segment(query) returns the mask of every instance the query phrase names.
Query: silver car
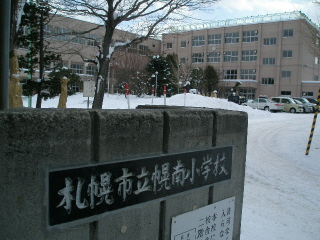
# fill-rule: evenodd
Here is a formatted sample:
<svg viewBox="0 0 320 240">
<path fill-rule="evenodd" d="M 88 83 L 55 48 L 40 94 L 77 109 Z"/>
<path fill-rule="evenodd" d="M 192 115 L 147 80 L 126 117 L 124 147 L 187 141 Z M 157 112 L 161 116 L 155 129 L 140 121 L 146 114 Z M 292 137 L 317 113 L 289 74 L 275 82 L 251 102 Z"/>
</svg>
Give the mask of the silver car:
<svg viewBox="0 0 320 240">
<path fill-rule="evenodd" d="M 292 98 L 295 99 L 299 101 L 303 104 L 304 110 L 304 112 L 315 112 L 315 110 L 316 104 L 312 103 L 309 102 L 306 98 L 294 97 Z"/>
<path fill-rule="evenodd" d="M 303 98 L 293 97 L 294 100 L 298 100 L 300 103 L 297 104 L 302 104 L 303 108 L 303 112 L 305 113 L 314 112 L 314 110 L 316 106 L 316 104 L 314 104 L 310 103 L 307 99 Z"/>
<path fill-rule="evenodd" d="M 259 109 L 267 111 L 280 112 L 284 110 L 284 104 L 278 103 L 269 99 L 261 98 L 257 98 L 250 102 L 246 102 L 241 105 L 245 106 L 249 106 L 253 108 Z"/>
</svg>

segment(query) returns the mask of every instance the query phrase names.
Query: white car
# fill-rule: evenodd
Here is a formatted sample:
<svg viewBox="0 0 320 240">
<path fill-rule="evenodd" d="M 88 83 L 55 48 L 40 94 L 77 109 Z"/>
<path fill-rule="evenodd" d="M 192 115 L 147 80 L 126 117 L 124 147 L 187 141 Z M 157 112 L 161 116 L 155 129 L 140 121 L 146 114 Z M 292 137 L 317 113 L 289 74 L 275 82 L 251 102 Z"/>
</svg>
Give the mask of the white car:
<svg viewBox="0 0 320 240">
<path fill-rule="evenodd" d="M 299 113 L 304 111 L 304 108 L 302 104 L 297 104 L 292 98 L 288 97 L 273 97 L 272 100 L 280 104 L 284 104 L 284 111 L 286 112 L 295 113 Z"/>
<path fill-rule="evenodd" d="M 263 98 L 257 98 L 250 102 L 246 102 L 241 105 L 245 106 L 249 106 L 253 108 L 259 109 L 267 111 L 280 112 L 284 110 L 284 104 L 278 103 L 273 101 L 269 99 Z"/>
</svg>

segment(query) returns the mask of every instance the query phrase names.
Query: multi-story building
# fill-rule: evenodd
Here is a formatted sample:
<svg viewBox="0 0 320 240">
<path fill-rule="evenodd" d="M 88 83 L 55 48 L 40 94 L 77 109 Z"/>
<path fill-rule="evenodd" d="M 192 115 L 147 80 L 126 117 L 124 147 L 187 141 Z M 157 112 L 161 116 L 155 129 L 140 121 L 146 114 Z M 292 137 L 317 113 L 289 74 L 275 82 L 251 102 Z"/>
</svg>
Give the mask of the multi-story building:
<svg viewBox="0 0 320 240">
<path fill-rule="evenodd" d="M 61 54 L 63 66 L 72 70 L 72 72 L 79 74 L 82 80 L 93 80 L 97 72 L 97 65 L 86 60 L 94 60 L 98 52 L 99 46 L 103 40 L 105 31 L 104 26 L 84 21 L 57 15 L 55 15 L 48 24 L 44 26 L 44 38 L 45 42 L 49 42 L 47 49 L 55 52 Z M 150 38 L 140 44 L 133 45 L 119 50 L 114 53 L 110 63 L 110 86 L 117 82 L 114 72 L 120 67 L 124 68 L 128 67 L 128 58 L 133 59 L 137 66 L 137 70 L 143 69 L 149 60 L 148 56 L 153 55 L 159 55 L 161 47 L 161 40 Z M 123 43 L 138 36 L 129 32 L 116 29 L 113 38 L 113 43 L 121 42 Z M 22 83 L 28 79 L 28 75 L 21 70 L 21 74 Z M 29 49 L 18 49 L 18 55 L 24 55 Z M 50 72 L 54 66 L 54 64 L 51 66 L 46 66 L 46 75 Z M 37 71 L 32 78 L 34 80 L 39 78 Z M 82 88 L 82 86 L 75 86 L 78 90 Z M 129 79 L 122 79 L 122 81 L 126 81 Z M 113 88 L 110 87 L 111 92 Z"/>
<path fill-rule="evenodd" d="M 319 28 L 300 12 L 291 13 L 277 14 L 214 22 L 206 25 L 189 26 L 177 28 L 170 32 L 162 35 L 162 53 L 177 53 L 180 63 L 185 65 L 185 69 L 203 68 L 207 65 L 212 65 L 220 74 L 220 92 L 219 96 L 224 97 L 230 93 L 237 82 L 241 82 L 240 86 L 236 88 L 237 94 L 245 96 L 249 99 L 255 98 L 259 95 L 276 96 L 299 96 L 317 97 L 320 86 L 319 76 L 320 72 L 318 57 L 309 50 L 303 29 L 308 26 Z"/>
</svg>

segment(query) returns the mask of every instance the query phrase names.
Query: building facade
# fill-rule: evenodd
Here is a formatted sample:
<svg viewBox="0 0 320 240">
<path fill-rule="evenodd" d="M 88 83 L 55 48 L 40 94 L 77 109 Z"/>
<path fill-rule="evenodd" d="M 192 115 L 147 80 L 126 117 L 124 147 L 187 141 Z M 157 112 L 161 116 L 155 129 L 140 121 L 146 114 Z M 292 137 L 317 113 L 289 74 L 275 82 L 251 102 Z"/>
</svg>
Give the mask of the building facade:
<svg viewBox="0 0 320 240">
<path fill-rule="evenodd" d="M 220 74 L 219 88 L 221 92 L 218 96 L 225 97 L 230 94 L 237 82 L 242 82 L 235 92 L 252 100 L 260 95 L 275 96 L 288 96 L 297 97 L 306 96 L 316 98 L 320 87 L 319 74 L 320 74 L 319 61 L 315 54 L 310 51 L 303 32 L 307 24 L 316 27 L 305 15 L 300 12 L 261 16 L 215 22 L 206 25 L 177 28 L 170 32 L 162 35 L 162 54 L 177 53 L 180 64 L 184 65 L 185 71 L 196 68 L 204 68 L 208 65 L 212 65 Z"/>
<path fill-rule="evenodd" d="M 95 80 L 97 73 L 97 65 L 87 60 L 95 60 L 104 36 L 105 30 L 103 25 L 99 25 L 85 21 L 66 17 L 65 16 L 55 15 L 44 27 L 44 41 L 46 46 L 46 50 L 61 54 L 63 66 L 72 70 L 73 73 L 79 74 L 82 80 Z M 113 89 L 113 85 L 118 81 L 114 73 L 116 69 L 123 68 L 129 68 L 128 59 L 134 59 L 136 66 L 130 66 L 131 68 L 143 69 L 149 60 L 148 56 L 159 55 L 161 48 L 161 40 L 150 38 L 140 44 L 133 45 L 125 48 L 119 48 L 114 53 L 111 59 L 110 66 L 111 71 L 109 75 L 110 87 L 110 93 Z M 119 43 L 124 43 L 137 37 L 137 35 L 129 32 L 116 29 L 112 40 L 113 46 Z M 20 75 L 22 84 L 28 81 L 28 75 L 23 71 L 26 69 L 21 69 Z M 45 66 L 45 79 L 50 71 L 55 67 L 55 62 L 49 66 Z M 28 49 L 21 48 L 17 50 L 18 55 L 25 55 Z M 32 79 L 33 80 L 40 78 L 37 70 Z M 126 79 L 120 79 L 123 81 L 127 81 L 132 77 L 127 74 Z M 73 87 L 82 90 L 82 84 Z"/>
</svg>

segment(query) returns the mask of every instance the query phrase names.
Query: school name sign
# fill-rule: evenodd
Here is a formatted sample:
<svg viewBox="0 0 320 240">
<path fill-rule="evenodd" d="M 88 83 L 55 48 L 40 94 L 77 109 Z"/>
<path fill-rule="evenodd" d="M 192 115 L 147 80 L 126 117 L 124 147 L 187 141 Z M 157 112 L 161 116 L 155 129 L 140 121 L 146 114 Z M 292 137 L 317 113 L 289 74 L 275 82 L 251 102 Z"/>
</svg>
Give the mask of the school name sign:
<svg viewBox="0 0 320 240">
<path fill-rule="evenodd" d="M 232 156 L 233 147 L 228 147 L 214 148 L 205 150 L 168 155 L 164 155 L 140 159 L 136 159 L 125 161 L 61 170 L 53 170 L 48 172 L 48 195 L 49 199 L 48 210 L 48 221 L 50 226 L 62 224 L 89 217 L 122 208 L 157 199 L 223 181 L 231 178 Z"/>
</svg>

